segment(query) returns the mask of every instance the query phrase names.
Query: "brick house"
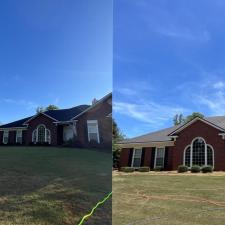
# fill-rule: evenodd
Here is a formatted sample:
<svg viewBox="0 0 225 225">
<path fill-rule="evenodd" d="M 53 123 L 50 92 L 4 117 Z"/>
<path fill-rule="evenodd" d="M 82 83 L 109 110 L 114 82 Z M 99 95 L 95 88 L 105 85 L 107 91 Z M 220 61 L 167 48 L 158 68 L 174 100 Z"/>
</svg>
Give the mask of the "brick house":
<svg viewBox="0 0 225 225">
<path fill-rule="evenodd" d="M 225 171 L 225 116 L 216 116 L 218 117 L 196 118 L 185 124 L 172 127 L 151 133 L 137 137 L 125 140 L 118 144 L 122 147 L 120 159 L 120 167 L 128 166 L 133 167 L 149 166 L 152 169 L 158 166 L 162 167 L 166 170 L 176 170 L 179 165 L 186 165 L 190 167 L 193 165 L 205 166 L 206 165 L 212 165 L 216 171 Z"/>
<path fill-rule="evenodd" d="M 39 113 L 33 116 L 9 123 L 0 126 L 0 145 L 33 145 L 46 144 L 54 146 L 61 145 L 69 142 L 78 147 L 93 147 L 111 150 L 112 140 L 112 120 L 111 116 L 112 110 L 112 94 L 110 93 L 98 101 L 97 100 L 93 101 L 92 105 L 80 105 L 69 109 L 51 110 Z"/>
</svg>

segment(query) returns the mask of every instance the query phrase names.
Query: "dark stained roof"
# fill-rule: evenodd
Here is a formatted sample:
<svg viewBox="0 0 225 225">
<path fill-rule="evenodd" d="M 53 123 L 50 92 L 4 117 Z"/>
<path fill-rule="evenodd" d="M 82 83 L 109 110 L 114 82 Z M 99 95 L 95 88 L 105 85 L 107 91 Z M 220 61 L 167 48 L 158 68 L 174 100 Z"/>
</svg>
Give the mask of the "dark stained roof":
<svg viewBox="0 0 225 225">
<path fill-rule="evenodd" d="M 28 117 L 20 120 L 19 120 L 6 124 L 1 125 L 0 128 L 4 128 L 17 127 L 25 127 L 27 126 L 23 125 L 23 123 L 33 117 Z"/>
<path fill-rule="evenodd" d="M 67 109 L 51 110 L 45 112 L 43 113 L 57 120 L 58 121 L 68 121 L 79 114 L 91 106 L 89 105 L 80 105 L 75 107 Z M 4 128 L 19 127 L 26 127 L 26 125 L 24 125 L 25 122 L 35 116 L 36 115 L 29 117 L 16 121 L 15 121 L 11 123 L 5 124 L 0 126 L 0 128 Z"/>
<path fill-rule="evenodd" d="M 120 144 L 133 143 L 137 143 L 154 142 L 159 142 L 168 141 L 172 140 L 171 136 L 168 135 L 170 134 L 183 126 L 184 125 L 178 125 L 176 126 L 175 126 L 157 131 L 156 132 L 152 132 L 147 134 L 132 138 L 121 141 Z M 221 129 L 221 130 L 225 130 L 225 116 L 216 116 L 212 117 L 207 117 L 203 119 L 205 120 Z"/>
<path fill-rule="evenodd" d="M 79 114 L 91 106 L 89 105 L 81 105 L 79 106 L 68 109 L 55 110 L 45 111 L 47 112 L 43 112 L 47 115 L 59 121 L 68 121 Z"/>
</svg>

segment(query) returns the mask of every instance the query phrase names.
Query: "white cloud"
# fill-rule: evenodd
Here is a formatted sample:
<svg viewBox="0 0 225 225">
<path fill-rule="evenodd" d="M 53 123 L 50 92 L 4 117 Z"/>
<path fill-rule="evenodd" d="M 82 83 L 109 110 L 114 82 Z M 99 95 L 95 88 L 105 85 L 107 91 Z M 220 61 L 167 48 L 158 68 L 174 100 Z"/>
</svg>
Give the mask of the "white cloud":
<svg viewBox="0 0 225 225">
<path fill-rule="evenodd" d="M 129 96 L 133 96 L 137 94 L 137 91 L 133 90 L 135 89 L 127 88 L 120 88 L 116 90 L 118 91 L 117 92 L 124 95 Z"/>
<path fill-rule="evenodd" d="M 216 89 L 221 89 L 225 87 L 225 83 L 221 81 L 219 81 L 215 83 L 214 82 L 213 87 Z"/>
<path fill-rule="evenodd" d="M 201 95 L 197 95 L 197 102 L 198 100 L 200 104 L 204 105 L 210 109 L 210 110 L 213 115 L 225 115 L 225 96 L 224 91 L 219 90 L 210 94 L 210 93 L 205 94 Z"/>
<path fill-rule="evenodd" d="M 183 113 L 187 111 L 187 110 L 181 107 L 162 105 L 152 102 L 133 103 L 123 102 L 114 102 L 113 108 L 115 113 L 117 113 L 122 114 L 134 119 L 147 123 L 153 127 L 154 128 L 158 128 L 162 126 L 167 122 L 172 119 L 174 115 L 178 113 Z"/>
<path fill-rule="evenodd" d="M 32 109 L 36 109 L 39 105 L 37 103 L 30 101 L 22 99 L 18 100 L 9 98 L 5 98 L 4 100 L 3 98 L 3 102 L 10 104 L 20 105 L 21 106 L 26 107 L 24 108 L 29 110 Z"/>
<path fill-rule="evenodd" d="M 154 31 L 162 35 L 172 38 L 176 38 L 189 40 L 196 41 L 209 41 L 211 38 L 210 33 L 206 30 L 196 31 L 192 30 L 189 28 L 178 27 L 174 26 L 170 27 L 166 26 L 168 27 L 159 27 Z"/>
</svg>

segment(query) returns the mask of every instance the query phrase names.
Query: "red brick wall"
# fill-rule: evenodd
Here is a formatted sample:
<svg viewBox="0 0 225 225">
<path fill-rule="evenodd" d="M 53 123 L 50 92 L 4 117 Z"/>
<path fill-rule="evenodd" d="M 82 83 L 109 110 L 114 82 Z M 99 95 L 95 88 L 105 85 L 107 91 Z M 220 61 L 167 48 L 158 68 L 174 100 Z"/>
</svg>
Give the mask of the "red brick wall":
<svg viewBox="0 0 225 225">
<path fill-rule="evenodd" d="M 36 129 L 38 125 L 42 124 L 46 126 L 46 128 L 50 130 L 51 134 L 51 145 L 57 145 L 57 128 L 56 124 L 52 123 L 54 122 L 54 120 L 42 114 L 41 114 L 29 122 L 29 124 L 26 137 L 26 143 L 27 145 L 32 142 L 32 134 L 34 130 L 35 129 Z"/>
<path fill-rule="evenodd" d="M 149 167 L 151 162 L 152 150 L 152 148 L 150 147 L 146 148 L 145 149 L 145 153 L 144 166 L 148 166 Z"/>
<path fill-rule="evenodd" d="M 129 156 L 130 152 L 130 148 L 125 148 L 121 150 L 120 158 L 119 167 L 124 167 L 128 166 Z"/>
<path fill-rule="evenodd" d="M 197 121 L 180 132 L 174 146 L 172 147 L 167 147 L 168 151 L 168 161 L 167 170 L 177 170 L 179 165 L 183 164 L 183 156 L 184 150 L 187 145 L 191 144 L 192 140 L 197 137 L 201 137 L 205 139 L 206 143 L 212 146 L 214 150 L 214 164 L 215 170 L 225 170 L 225 140 L 223 140 L 221 136 L 217 135 L 221 132 L 213 127 L 201 121 Z M 120 166 L 128 166 L 129 154 L 129 149 L 126 148 L 121 150 Z M 152 148 L 148 147 L 150 148 L 145 148 L 145 153 L 144 166 L 149 166 L 151 162 L 152 152 Z"/>
<path fill-rule="evenodd" d="M 97 144 L 96 147 L 106 149 L 109 151 L 113 150 L 112 149 L 112 120 L 110 117 L 106 117 L 111 113 L 112 113 L 112 105 L 108 103 L 108 99 L 107 99 L 95 107 L 88 111 L 78 118 L 77 127 L 78 134 L 77 139 L 79 142 L 81 146 L 86 147 L 93 147 L 93 146 L 89 144 L 88 139 L 87 124 L 87 120 L 98 120 L 100 142 L 100 144 Z"/>
<path fill-rule="evenodd" d="M 201 121 L 196 121 L 196 122 L 192 124 L 180 132 L 173 148 L 173 156 L 172 169 L 177 169 L 178 165 L 183 164 L 183 154 L 184 150 L 187 145 L 191 144 L 192 140 L 197 137 L 201 137 L 205 139 L 206 143 L 212 145 L 212 146 L 214 150 L 215 170 L 225 170 L 225 140 L 223 140 L 221 136 L 217 135 L 221 132 L 220 131 L 213 127 L 204 123 Z"/>
<path fill-rule="evenodd" d="M 12 145 L 16 143 L 16 131 L 9 131 L 9 142 L 7 142 L 11 145 L 12 143 Z"/>
</svg>

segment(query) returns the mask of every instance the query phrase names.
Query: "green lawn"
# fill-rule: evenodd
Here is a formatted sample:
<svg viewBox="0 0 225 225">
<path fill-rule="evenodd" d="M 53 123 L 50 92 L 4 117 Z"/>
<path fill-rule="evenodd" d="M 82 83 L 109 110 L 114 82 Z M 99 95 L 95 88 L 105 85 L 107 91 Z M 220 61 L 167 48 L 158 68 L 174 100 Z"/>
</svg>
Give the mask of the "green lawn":
<svg viewBox="0 0 225 225">
<path fill-rule="evenodd" d="M 64 148 L 42 147 L 0 147 L 0 225 L 21 225 L 25 224 L 30 225 L 76 225 L 82 216 L 88 213 L 93 206 L 107 194 L 111 189 L 111 154 L 104 153 L 91 150 Z M 111 224 L 111 199 L 105 205 L 95 211 L 97 212 L 84 225 Z"/>
<path fill-rule="evenodd" d="M 215 173 L 211 175 L 206 174 L 198 175 L 163 175 L 153 172 L 146 174 L 137 173 L 128 175 L 116 172 L 113 176 L 113 225 L 165 225 L 220 225 L 225 224 L 225 173 Z"/>
</svg>

